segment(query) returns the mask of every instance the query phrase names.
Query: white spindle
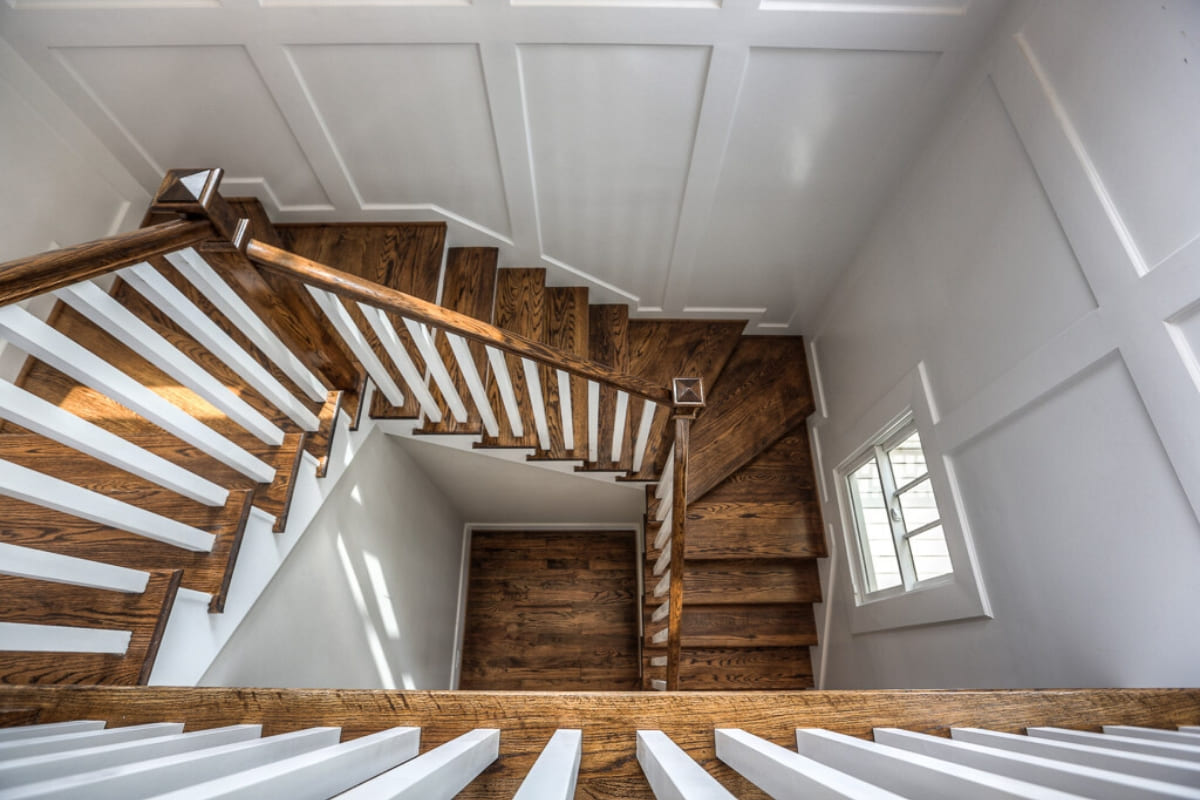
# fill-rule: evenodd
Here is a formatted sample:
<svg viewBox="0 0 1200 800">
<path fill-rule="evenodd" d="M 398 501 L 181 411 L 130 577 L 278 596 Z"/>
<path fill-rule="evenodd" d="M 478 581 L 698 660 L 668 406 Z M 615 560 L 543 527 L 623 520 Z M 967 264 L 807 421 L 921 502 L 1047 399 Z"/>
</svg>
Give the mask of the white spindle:
<svg viewBox="0 0 1200 800">
<path fill-rule="evenodd" d="M 734 800 L 734 796 L 726 790 L 698 764 L 661 731 L 642 730 L 637 732 L 637 759 L 656 797 L 660 800 Z"/>
<path fill-rule="evenodd" d="M 1200 746 L 1200 740 L 1196 734 L 1188 732 L 1122 725 L 1102 725 L 1102 732 L 1108 734 L 1168 742 L 1193 746 Z"/>
<path fill-rule="evenodd" d="M 665 518 L 659 521 L 659 528 L 654 541 L 654 547 L 661 550 L 670 540 L 673 521 L 669 510 Z"/>
<path fill-rule="evenodd" d="M 570 800 L 575 797 L 575 791 L 582 750 L 582 732 L 578 730 L 563 730 L 555 732 L 544 748 L 515 795 L 513 800 Z"/>
<path fill-rule="evenodd" d="M 413 341 L 425 362 L 433 381 L 438 387 L 453 417 L 460 423 L 465 422 L 468 414 L 466 407 L 442 358 L 435 345 L 429 329 L 424 325 L 405 318 L 404 323 Z M 454 352 L 456 359 L 458 354 Z"/>
<path fill-rule="evenodd" d="M 0 574 L 133 594 L 138 594 L 145 590 L 150 573 L 118 566 L 0 542 Z"/>
<path fill-rule="evenodd" d="M 58 735 L 104 729 L 106 722 L 102 720 L 77 720 L 64 722 L 35 724 L 0 729 L 0 742 L 7 742 L 19 740 L 28 740 Z"/>
<path fill-rule="evenodd" d="M 1195 735 L 1200 735 L 1200 726 L 1188 726 L 1178 726 L 1178 731 L 1189 733 Z"/>
<path fill-rule="evenodd" d="M 496 382 L 510 427 L 513 437 L 524 437 L 524 431 L 517 400 L 506 360 L 502 352 L 490 346 L 485 346 L 493 377 Z"/>
<path fill-rule="evenodd" d="M 611 455 L 612 464 L 618 464 L 621 460 L 623 444 L 627 420 L 629 396 L 626 392 L 617 391 Z"/>
<path fill-rule="evenodd" d="M 640 473 L 643 466 L 653 421 L 657 406 L 652 400 L 644 399 L 633 451 L 633 473 Z"/>
<path fill-rule="evenodd" d="M 46 781 L 59 777 L 118 767 L 145 760 L 255 739 L 261 735 L 261 724 L 243 724 L 188 733 L 175 733 L 131 741 L 103 744 L 64 752 L 40 755 L 0 762 L 0 786 L 14 786 L 21 783 L 29 784 Z M 0 791 L 0 800 L 5 800 L 7 793 Z M 12 793 L 18 796 L 28 793 L 23 791 Z M 89 793 L 89 800 L 95 799 Z"/>
<path fill-rule="evenodd" d="M 0 335 L 21 349 L 71 377 L 113 399 L 186 442 L 195 446 L 220 461 L 259 482 L 271 482 L 275 469 L 239 446 L 214 431 L 102 359 L 18 306 L 11 305 L 0 309 Z"/>
<path fill-rule="evenodd" d="M 663 574 L 670 562 L 671 554 L 671 541 L 668 539 L 653 567 L 653 575 L 657 577 Z"/>
<path fill-rule="evenodd" d="M 669 503 L 672 496 L 673 480 L 674 452 L 674 445 L 672 445 L 668 452 L 663 470 L 655 489 L 655 497 L 661 502 L 665 501 Z"/>
<path fill-rule="evenodd" d="M 277 446 L 283 442 L 284 432 L 138 317 L 93 283 L 84 282 L 58 290 L 54 295 L 165 373 L 193 391 L 265 443 Z"/>
<path fill-rule="evenodd" d="M 666 681 L 661 679 L 651 679 L 651 688 L 656 691 L 667 691 Z"/>
<path fill-rule="evenodd" d="M 395 406 L 402 406 L 405 398 L 399 387 L 379 359 L 354 320 L 338 297 L 324 290 L 310 286 L 306 286 L 311 295 L 319 305 L 338 333 L 360 362 L 371 379 L 391 404 Z"/>
<path fill-rule="evenodd" d="M 532 412 L 534 417 L 536 433 L 541 449 L 548 450 L 550 446 L 550 440 L 547 416 L 538 366 L 534 361 L 523 357 L 521 360 Z"/>
<path fill-rule="evenodd" d="M 1189 789 L 1158 781 L 1046 758 L 1012 753 L 1008 751 L 903 730 L 876 728 L 873 739 L 878 743 L 1071 793 L 1101 800 L 1156 800 L 1160 798 L 1185 798 L 1200 800 L 1200 789 Z"/>
<path fill-rule="evenodd" d="M 1067 800 L 1074 795 L 951 763 L 821 729 L 801 729 L 796 731 L 797 749 L 801 754 L 832 768 L 881 786 L 885 786 L 901 795 L 932 800 L 960 800 L 965 797 L 981 800 L 1027 798 L 1031 800 Z"/>
<path fill-rule="evenodd" d="M 159 800 L 203 800 L 219 798 L 226 800 L 255 800 L 266 797 L 286 797 L 290 800 L 323 800 L 353 787 L 418 755 L 420 728 L 393 728 L 381 732 L 208 781 L 190 787 L 159 795 Z"/>
<path fill-rule="evenodd" d="M 670 581 L 670 570 L 668 569 L 661 578 L 654 588 L 653 597 L 658 598 L 664 596 L 669 589 Z"/>
<path fill-rule="evenodd" d="M 587 385 L 588 389 L 587 397 L 588 429 L 588 461 L 595 464 L 599 459 L 598 451 L 599 437 L 599 404 L 600 388 L 597 382 L 589 380 Z"/>
<path fill-rule="evenodd" d="M 656 623 L 666 619 L 669 613 L 669 601 L 663 603 L 656 607 L 651 617 L 651 622 Z"/>
<path fill-rule="evenodd" d="M 569 374 L 562 370 L 556 370 L 556 376 L 560 409 L 561 423 L 563 435 L 564 450 L 570 452 L 575 449 L 574 432 L 574 416 L 571 389 L 571 382 Z"/>
<path fill-rule="evenodd" d="M 200 749 L 138 761 L 129 764 L 54 778 L 5 791 L 0 789 L 0 800 L 71 800 L 82 797 L 92 800 L 125 800 L 131 797 L 147 797 L 184 788 L 196 783 L 247 770 L 337 744 L 341 728 L 313 728 L 265 738 Z"/>
<path fill-rule="evenodd" d="M 1136 753 L 1154 755 L 1200 763 L 1200 745 L 1191 746 L 1183 744 L 1154 741 L 1148 739 L 1046 727 L 1027 728 L 1027 734 L 1032 737 L 1079 743 Z"/>
<path fill-rule="evenodd" d="M 858 800 L 899 800 L 900 796 L 863 780 L 830 767 L 739 729 L 716 729 L 715 734 L 716 753 L 719 759 L 731 767 L 776 800 Z"/>
<path fill-rule="evenodd" d="M 382 774 L 339 796 L 343 800 L 425 800 L 450 800 L 469 784 L 476 776 L 496 760 L 499 752 L 500 731 L 496 729 L 476 729 Z"/>
<path fill-rule="evenodd" d="M 173 321 L 234 371 L 265 398 L 303 429 L 310 431 L 317 430 L 319 423 L 317 416 L 310 411 L 280 382 L 172 283 L 147 262 L 123 269 L 119 274 L 137 291 L 161 309 L 171 314 Z"/>
<path fill-rule="evenodd" d="M 314 402 L 324 402 L 328 393 L 319 378 L 313 374 L 244 301 L 234 289 L 192 248 L 167 255 L 167 260 L 273 362 Z"/>
<path fill-rule="evenodd" d="M 669 638 L 669 627 L 665 627 L 654 633 L 651 640 L 653 644 L 666 644 Z"/>
<path fill-rule="evenodd" d="M 446 332 L 446 336 L 473 401 L 478 411 L 485 430 L 490 437 L 499 437 L 498 421 L 490 405 L 486 390 L 466 340 L 458 335 Z"/>
<path fill-rule="evenodd" d="M 952 740 L 979 744 L 1031 756 L 1042 757 L 1174 783 L 1200 787 L 1200 764 L 1171 758 L 1131 753 L 1093 746 L 980 729 L 964 728 L 952 728 Z"/>
<path fill-rule="evenodd" d="M 425 378 L 421 375 L 407 350 L 401 341 L 390 319 L 384 311 L 359 302 L 358 307 L 371 326 L 382 345 L 412 392 L 426 417 L 435 423 L 441 421 L 441 412 L 426 383 Z"/>
<path fill-rule="evenodd" d="M 11 760 L 59 753 L 93 747 L 177 734 L 183 731 L 184 723 L 152 723 L 146 724 L 70 733 L 34 739 L 0 743 L 0 761 L 6 762 Z"/>
<path fill-rule="evenodd" d="M 108 630 L 82 627 L 0 622 L 0 651 L 32 652 L 97 653 L 125 655 L 131 636 L 131 631 Z M 0 758 L 4 758 L 4 753 L 0 751 Z"/>
<path fill-rule="evenodd" d="M 223 506 L 228 496 L 228 490 L 172 463 L 7 381 L 0 380 L 0 416 L 32 431 L 206 505 L 216 507 Z"/>
<path fill-rule="evenodd" d="M 0 459 L 0 494 L 55 510 L 196 552 L 210 552 L 215 538 L 212 534 L 104 495 L 5 460 Z"/>
<path fill-rule="evenodd" d="M 655 656 L 650 658 L 650 665 L 653 667 L 666 667 L 669 660 L 667 656 Z"/>
</svg>

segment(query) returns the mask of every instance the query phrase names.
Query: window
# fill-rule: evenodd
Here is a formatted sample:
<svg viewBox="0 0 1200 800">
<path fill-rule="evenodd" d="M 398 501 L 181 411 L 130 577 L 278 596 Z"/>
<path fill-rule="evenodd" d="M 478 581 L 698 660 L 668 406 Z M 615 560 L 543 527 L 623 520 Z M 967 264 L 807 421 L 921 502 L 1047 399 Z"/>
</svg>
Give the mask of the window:
<svg viewBox="0 0 1200 800">
<path fill-rule="evenodd" d="M 863 451 L 846 476 L 862 565 L 865 594 L 908 591 L 921 583 L 953 572 L 933 485 L 918 431 L 910 418 Z"/>
</svg>

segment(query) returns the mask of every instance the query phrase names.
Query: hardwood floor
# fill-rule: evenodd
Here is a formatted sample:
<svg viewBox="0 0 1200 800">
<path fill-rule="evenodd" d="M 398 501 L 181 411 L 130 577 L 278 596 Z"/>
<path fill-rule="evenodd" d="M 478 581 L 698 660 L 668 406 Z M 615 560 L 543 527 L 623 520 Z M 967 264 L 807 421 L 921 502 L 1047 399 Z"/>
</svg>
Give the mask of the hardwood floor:
<svg viewBox="0 0 1200 800">
<path fill-rule="evenodd" d="M 631 690 L 638 687 L 636 548 L 634 534 L 629 531 L 474 531 L 472 541 L 461 681 L 461 689 L 589 691 Z"/>
</svg>

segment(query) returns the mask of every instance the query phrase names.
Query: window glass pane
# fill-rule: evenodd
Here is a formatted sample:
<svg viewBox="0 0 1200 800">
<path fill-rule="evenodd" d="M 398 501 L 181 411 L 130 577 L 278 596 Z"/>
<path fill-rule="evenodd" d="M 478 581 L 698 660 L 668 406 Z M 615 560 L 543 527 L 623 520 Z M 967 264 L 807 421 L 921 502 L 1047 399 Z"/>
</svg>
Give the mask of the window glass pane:
<svg viewBox="0 0 1200 800">
<path fill-rule="evenodd" d="M 928 471 L 918 432 L 914 431 L 900 443 L 888 451 L 888 455 L 893 471 L 897 487 L 901 487 L 910 482 L 928 473 Z"/>
<path fill-rule="evenodd" d="M 919 534 L 908 539 L 915 565 L 917 581 L 923 580 L 952 572 L 952 567 L 941 525 Z"/>
<path fill-rule="evenodd" d="M 848 480 L 856 503 L 861 546 L 866 562 L 869 591 L 876 591 L 900 585 L 902 581 L 892 533 L 876 460 L 872 459 L 854 472 Z"/>
<path fill-rule="evenodd" d="M 900 502 L 906 531 L 912 531 L 938 520 L 939 515 L 930 478 L 922 481 L 900 495 Z"/>
</svg>

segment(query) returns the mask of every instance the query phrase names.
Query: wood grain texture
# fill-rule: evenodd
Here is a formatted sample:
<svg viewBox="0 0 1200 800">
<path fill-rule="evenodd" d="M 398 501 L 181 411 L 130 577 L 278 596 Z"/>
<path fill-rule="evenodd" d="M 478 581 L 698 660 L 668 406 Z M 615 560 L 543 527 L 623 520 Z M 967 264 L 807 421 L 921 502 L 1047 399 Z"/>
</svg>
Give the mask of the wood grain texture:
<svg viewBox="0 0 1200 800">
<path fill-rule="evenodd" d="M 134 685 L 147 682 L 182 576 L 182 571 L 153 571 L 142 594 L 128 594 L 0 575 L 0 597 L 4 598 L 0 616 L 3 621 L 130 631 L 132 635 L 124 656 L 82 653 L 35 653 L 0 651 L 0 682 L 8 684 L 73 683 Z"/>
<path fill-rule="evenodd" d="M 444 277 L 441 303 L 445 308 L 487 323 L 492 319 L 496 281 L 498 249 L 490 247 L 473 248 L 452 248 L 448 251 Z M 444 398 L 435 384 L 431 389 L 442 413 L 442 421 L 438 423 L 426 422 L 421 433 L 446 433 L 478 435 L 483 430 L 479 411 L 473 401 L 444 331 L 438 330 L 434 336 L 437 349 L 468 412 L 466 421 L 460 423 L 454 419 Z M 477 372 L 486 385 L 489 367 L 483 345 L 477 342 L 468 343 Z"/>
<path fill-rule="evenodd" d="M 685 567 L 687 527 L 687 514 L 672 514 L 670 540 L 670 572 L 668 596 L 669 607 L 667 620 L 668 630 L 666 678 L 668 690 L 679 690 L 682 617 L 685 591 Z M 691 418 L 683 415 L 677 415 L 674 420 L 674 437 L 672 496 L 673 508 L 686 509 L 688 496 L 689 445 Z"/>
<path fill-rule="evenodd" d="M 637 612 L 635 542 L 631 531 L 473 531 L 461 678 L 461 688 L 587 690 L 617 690 L 638 687 L 636 616 Z"/>
<path fill-rule="evenodd" d="M 680 688 L 685 691 L 790 690 L 806 688 L 814 685 L 809 647 L 777 648 L 706 648 L 688 647 L 682 654 L 680 670 Z"/>
<path fill-rule="evenodd" d="M 798 337 L 742 337 L 716 385 L 709 388 L 706 407 L 697 421 L 693 434 L 691 454 L 693 462 L 689 483 L 689 497 L 698 501 L 716 485 L 807 419 L 814 408 L 805 357 L 804 342 Z"/>
<path fill-rule="evenodd" d="M 320 725 L 341 725 L 345 741 L 398 725 L 420 726 L 423 752 L 477 727 L 501 728 L 500 760 L 458 796 L 469 799 L 511 798 L 546 741 L 558 727 L 583 730 L 583 751 L 577 797 L 591 800 L 648 799 L 652 796 L 634 756 L 637 729 L 661 729 L 738 797 L 758 799 L 766 796 L 716 759 L 712 729 L 735 726 L 786 747 L 793 747 L 796 727 L 820 727 L 870 740 L 873 727 L 895 727 L 947 737 L 950 727 L 982 727 L 1016 733 L 1031 725 L 1097 730 L 1101 724 L 1126 724 L 1168 728 L 1200 722 L 1200 690 L 1116 689 L 1012 691 L 842 691 L 670 693 L 648 692 L 617 693 L 395 692 L 341 690 L 201 689 L 48 686 L 44 687 L 0 687 L 0 709 L 38 708 L 38 723 L 105 718 L 111 727 L 170 720 L 184 721 L 190 731 L 233 724 L 262 723 L 264 736 Z"/>
<path fill-rule="evenodd" d="M 588 358 L 589 327 L 588 292 L 587 287 L 554 287 L 546 289 L 545 326 L 547 343 L 581 358 Z M 556 371 L 543 366 L 540 370 L 546 405 L 551 447 L 546 451 L 538 451 L 537 456 L 555 459 L 586 458 L 587 424 L 586 381 L 577 377 L 570 377 L 570 396 L 572 413 L 571 430 L 575 448 L 569 451 L 565 448 L 561 401 Z"/>
<path fill-rule="evenodd" d="M 555 366 L 572 374 L 609 383 L 633 394 L 659 402 L 669 402 L 671 394 L 669 388 L 656 385 L 631 375 L 617 372 L 587 360 L 578 359 L 540 342 L 498 329 L 467 316 L 363 280 L 325 265 L 273 247 L 257 240 L 251 240 L 246 253 L 265 269 L 318 286 L 339 295 L 365 301 L 410 319 L 455 332 L 467 339 L 493 345 L 512 354 Z"/>
<path fill-rule="evenodd" d="M 683 644 L 687 648 L 774 647 L 794 649 L 818 644 L 812 604 L 789 603 L 785 604 L 735 604 L 702 606 L 688 605 L 684 607 L 682 629 Z"/>
<path fill-rule="evenodd" d="M 607 304 L 589 306 L 589 358 L 596 363 L 603 364 L 619 372 L 629 372 L 628 306 Z M 599 397 L 597 462 L 591 463 L 585 462 L 583 469 L 614 470 L 624 471 L 632 467 L 631 463 L 615 464 L 612 452 L 612 443 L 617 398 L 615 389 L 601 383 Z M 624 438 L 628 439 L 628 429 Z"/>
<path fill-rule="evenodd" d="M 738 603 L 808 603 L 821 601 L 821 591 L 815 560 L 722 559 L 717 561 L 692 561 L 687 564 L 683 582 L 684 602 L 688 605 Z"/>
<path fill-rule="evenodd" d="M 325 477 L 328 469 L 328 457 L 331 451 L 337 428 L 337 422 L 350 392 L 336 390 L 328 393 L 327 398 L 318 415 L 320 423 L 318 430 L 310 433 L 304 440 L 304 450 L 315 457 L 318 462 L 316 473 L 317 477 Z"/>
<path fill-rule="evenodd" d="M 546 338 L 545 287 L 545 269 L 502 269 L 498 271 L 493 323 L 498 328 L 529 340 L 544 343 Z M 499 437 L 484 436 L 480 447 L 537 447 L 538 441 L 524 370 L 519 358 L 506 353 L 505 360 L 519 409 L 523 430 L 521 436 L 515 435 L 502 402 L 495 374 L 489 375 L 487 386 L 488 397 L 499 424 Z"/>
</svg>

